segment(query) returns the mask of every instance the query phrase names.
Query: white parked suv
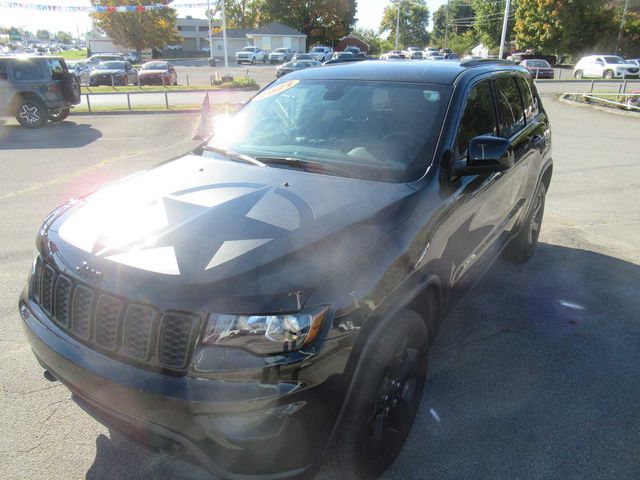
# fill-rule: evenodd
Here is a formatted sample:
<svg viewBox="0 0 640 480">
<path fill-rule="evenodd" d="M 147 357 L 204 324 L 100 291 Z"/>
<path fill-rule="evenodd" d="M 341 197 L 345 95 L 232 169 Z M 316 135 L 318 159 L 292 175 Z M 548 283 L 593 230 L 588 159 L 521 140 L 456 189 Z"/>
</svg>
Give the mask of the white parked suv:
<svg viewBox="0 0 640 480">
<path fill-rule="evenodd" d="M 317 46 L 312 48 L 309 52 L 313 59 L 322 62 L 329 61 L 332 57 L 333 51 L 331 48 L 323 46 Z"/>
<path fill-rule="evenodd" d="M 246 46 L 240 51 L 236 53 L 236 60 L 238 64 L 245 62 L 249 63 L 254 64 L 258 62 L 266 63 L 268 58 L 266 52 L 255 46 Z"/>
<path fill-rule="evenodd" d="M 621 78 L 638 78 L 640 75 L 640 67 L 626 63 L 621 57 L 614 55 L 593 55 L 584 57 L 574 66 L 574 76 L 576 79 L 585 78 L 604 78 L 608 79 Z"/>
</svg>

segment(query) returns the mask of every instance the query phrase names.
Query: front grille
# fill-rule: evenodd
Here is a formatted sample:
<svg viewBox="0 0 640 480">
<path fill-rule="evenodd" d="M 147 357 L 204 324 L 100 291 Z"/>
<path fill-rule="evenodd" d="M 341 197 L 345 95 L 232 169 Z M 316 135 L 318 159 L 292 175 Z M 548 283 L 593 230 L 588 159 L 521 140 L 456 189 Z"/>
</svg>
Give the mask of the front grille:
<svg viewBox="0 0 640 480">
<path fill-rule="evenodd" d="M 148 306 L 129 301 L 125 299 L 103 293 L 97 288 L 80 283 L 56 270 L 38 257 L 31 282 L 32 288 L 32 297 L 49 315 L 54 322 L 74 337 L 93 348 L 115 358 L 133 360 L 145 367 L 155 369 L 183 370 L 187 365 L 195 342 L 200 321 L 200 315 L 168 311 L 160 312 Z"/>
</svg>

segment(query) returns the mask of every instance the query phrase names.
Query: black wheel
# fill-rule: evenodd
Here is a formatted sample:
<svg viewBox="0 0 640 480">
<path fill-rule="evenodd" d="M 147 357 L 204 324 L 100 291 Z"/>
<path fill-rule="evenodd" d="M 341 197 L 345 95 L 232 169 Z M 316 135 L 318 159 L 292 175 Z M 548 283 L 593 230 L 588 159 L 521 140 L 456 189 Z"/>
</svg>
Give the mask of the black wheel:
<svg viewBox="0 0 640 480">
<path fill-rule="evenodd" d="M 45 105 L 37 99 L 27 99 L 19 102 L 16 110 L 15 117 L 22 126 L 28 128 L 39 128 L 47 122 L 49 117 L 49 113 Z"/>
<path fill-rule="evenodd" d="M 128 81 L 128 76 L 126 75 L 122 77 L 122 86 L 127 86 L 129 82 Z"/>
<path fill-rule="evenodd" d="M 70 108 L 64 108 L 59 111 L 55 113 L 50 113 L 49 115 L 49 119 L 53 122 L 60 122 L 64 120 L 69 116 L 70 112 Z"/>
<path fill-rule="evenodd" d="M 537 190 L 533 200 L 533 204 L 528 216 L 521 226 L 519 232 L 511 241 L 505 250 L 504 253 L 506 259 L 515 263 L 524 263 L 530 259 L 533 255 L 537 244 L 543 219 L 546 193 L 545 185 L 541 183 Z"/>
<path fill-rule="evenodd" d="M 370 478 L 380 475 L 392 464 L 401 450 L 408 435 L 418 409 L 426 377 L 428 353 L 428 333 L 424 321 L 416 312 L 407 309 L 400 312 L 392 321 L 371 333 L 373 343 L 361 359 L 362 366 L 353 381 L 352 394 L 348 401 L 339 427 L 339 434 L 334 440 L 325 468 L 337 478 Z"/>
<path fill-rule="evenodd" d="M 254 57 L 252 57 L 251 62 L 252 65 L 255 65 L 256 61 L 256 58 Z"/>
<path fill-rule="evenodd" d="M 582 79 L 583 77 L 583 72 L 581 70 L 577 70 L 574 74 L 574 78 L 578 79 Z"/>
<path fill-rule="evenodd" d="M 608 70 L 604 73 L 604 78 L 607 79 L 612 79 L 614 75 L 613 72 L 614 71 Z"/>
</svg>

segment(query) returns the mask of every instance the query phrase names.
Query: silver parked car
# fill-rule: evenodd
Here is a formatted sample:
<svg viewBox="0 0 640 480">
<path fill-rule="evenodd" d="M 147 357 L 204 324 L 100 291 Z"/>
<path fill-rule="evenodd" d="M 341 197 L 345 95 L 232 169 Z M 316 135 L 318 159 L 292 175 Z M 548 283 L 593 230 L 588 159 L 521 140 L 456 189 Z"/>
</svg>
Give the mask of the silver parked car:
<svg viewBox="0 0 640 480">
<path fill-rule="evenodd" d="M 68 61 L 67 64 L 69 71 L 75 74 L 79 81 L 80 85 L 87 85 L 89 84 L 91 68 L 83 61 Z"/>
</svg>

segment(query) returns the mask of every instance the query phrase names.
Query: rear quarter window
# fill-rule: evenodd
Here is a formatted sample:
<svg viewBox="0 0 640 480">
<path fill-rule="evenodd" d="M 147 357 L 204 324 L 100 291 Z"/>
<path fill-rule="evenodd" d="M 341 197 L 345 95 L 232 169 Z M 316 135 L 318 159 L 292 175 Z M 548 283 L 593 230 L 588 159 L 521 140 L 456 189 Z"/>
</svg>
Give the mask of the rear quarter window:
<svg viewBox="0 0 640 480">
<path fill-rule="evenodd" d="M 13 63 L 13 76 L 17 82 L 23 81 L 27 81 L 42 80 L 44 77 L 44 73 L 41 67 L 40 62 L 34 61 L 17 61 Z"/>
<path fill-rule="evenodd" d="M 524 106 L 524 110 L 525 116 L 527 123 L 532 119 L 538 114 L 538 107 L 537 98 L 533 94 L 530 88 L 529 82 L 523 77 L 517 77 L 517 81 L 518 85 L 522 98 Z"/>
</svg>

